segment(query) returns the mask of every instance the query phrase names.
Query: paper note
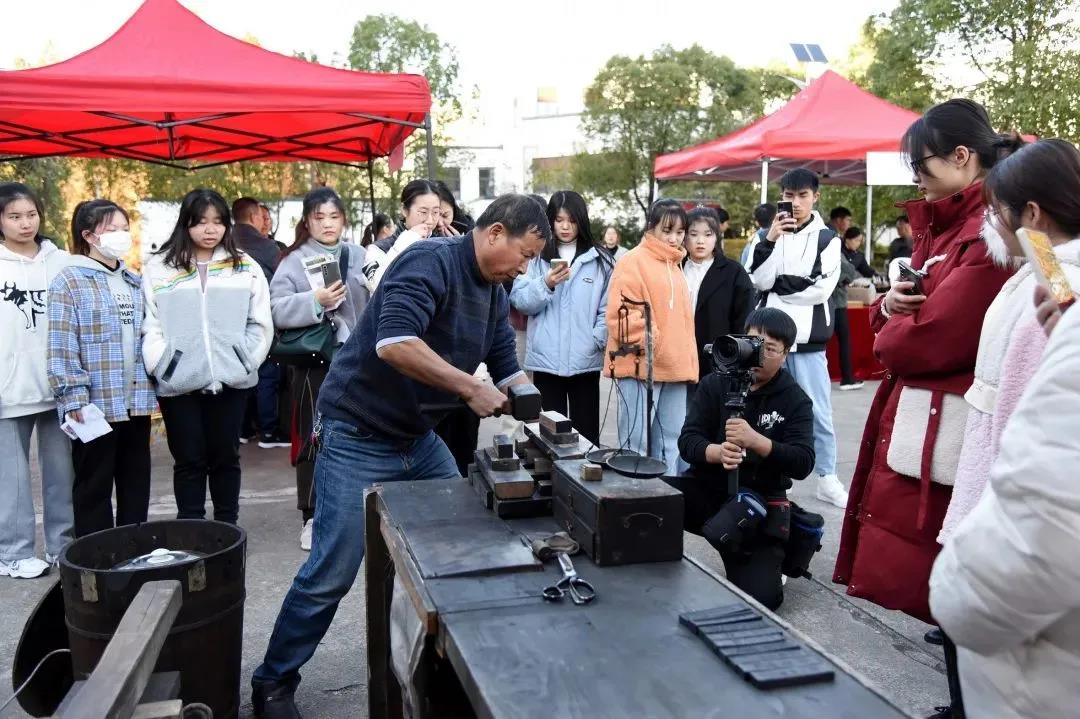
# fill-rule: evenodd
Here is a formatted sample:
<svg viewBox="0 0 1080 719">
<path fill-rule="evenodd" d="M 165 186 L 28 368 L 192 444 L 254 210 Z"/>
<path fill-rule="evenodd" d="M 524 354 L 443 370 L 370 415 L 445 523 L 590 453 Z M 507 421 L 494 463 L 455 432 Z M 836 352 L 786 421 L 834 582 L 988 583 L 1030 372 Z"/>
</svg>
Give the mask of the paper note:
<svg viewBox="0 0 1080 719">
<path fill-rule="evenodd" d="M 98 438 L 112 431 L 111 427 L 106 420 L 102 411 L 92 403 L 81 408 L 82 422 L 76 422 L 69 415 L 61 425 L 61 429 L 72 439 L 77 439 L 86 443 Z"/>
</svg>

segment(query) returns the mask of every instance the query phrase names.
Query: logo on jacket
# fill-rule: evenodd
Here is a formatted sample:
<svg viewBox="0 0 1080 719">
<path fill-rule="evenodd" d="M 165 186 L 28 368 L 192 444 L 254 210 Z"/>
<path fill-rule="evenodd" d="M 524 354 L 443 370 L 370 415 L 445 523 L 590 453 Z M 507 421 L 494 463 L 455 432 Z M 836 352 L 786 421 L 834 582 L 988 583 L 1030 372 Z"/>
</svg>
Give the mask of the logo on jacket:
<svg viewBox="0 0 1080 719">
<path fill-rule="evenodd" d="M 38 316 L 46 314 L 45 290 L 21 290 L 13 283 L 6 281 L 0 291 L 0 297 L 3 301 L 10 302 L 23 314 L 25 322 L 25 329 L 36 329 Z"/>
<path fill-rule="evenodd" d="M 760 428 L 766 430 L 771 430 L 777 425 L 783 422 L 786 419 L 776 411 L 775 411 L 761 415 L 757 423 Z"/>
</svg>

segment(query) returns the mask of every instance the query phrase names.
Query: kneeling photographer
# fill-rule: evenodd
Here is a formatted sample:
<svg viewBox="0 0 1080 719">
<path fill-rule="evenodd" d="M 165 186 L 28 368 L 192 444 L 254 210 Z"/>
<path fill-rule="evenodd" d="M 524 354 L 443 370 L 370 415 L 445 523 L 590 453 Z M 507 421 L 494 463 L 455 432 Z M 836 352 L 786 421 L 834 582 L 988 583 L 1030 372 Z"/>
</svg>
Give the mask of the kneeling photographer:
<svg viewBox="0 0 1080 719">
<path fill-rule="evenodd" d="M 797 510 L 804 525 L 809 518 L 811 537 L 801 542 L 811 548 L 791 547 L 792 507 L 785 494 L 793 478 L 804 478 L 814 469 L 813 403 L 783 366 L 798 331 L 793 319 L 778 309 L 766 308 L 753 311 L 746 320 L 746 335 L 719 337 L 711 348 L 714 371 L 702 379 L 689 410 L 679 441 L 680 454 L 692 467 L 690 475 L 668 481 L 685 494 L 685 530 L 705 537 L 721 554 L 728 580 L 772 610 L 783 602 L 782 572 L 797 577 L 804 571 L 820 537 L 820 518 Z"/>
</svg>

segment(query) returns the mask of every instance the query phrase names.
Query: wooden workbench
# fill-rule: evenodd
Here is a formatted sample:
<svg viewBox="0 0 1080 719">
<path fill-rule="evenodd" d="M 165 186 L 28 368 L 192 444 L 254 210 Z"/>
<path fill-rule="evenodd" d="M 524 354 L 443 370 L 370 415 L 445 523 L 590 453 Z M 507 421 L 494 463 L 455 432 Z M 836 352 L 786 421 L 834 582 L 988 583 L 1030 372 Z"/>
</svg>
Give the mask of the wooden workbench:
<svg viewBox="0 0 1080 719">
<path fill-rule="evenodd" d="M 690 560 L 598 568 L 582 553 L 572 557 L 579 574 L 596 586 L 597 600 L 587 606 L 542 601 L 541 589 L 559 578 L 556 562 L 530 566 L 517 535 L 558 531 L 552 518 L 497 520 L 465 481 L 388 483 L 366 497 L 367 642 L 369 669 L 369 710 L 371 719 L 401 716 L 401 690 L 390 666 L 389 614 L 393 581 L 402 582 L 427 634 L 430 671 L 419 672 L 439 695 L 437 707 L 419 708 L 422 715 L 496 717 L 688 717 L 725 716 L 741 719 L 781 716 L 791 719 L 863 719 L 907 716 L 856 675 L 762 607 L 755 607 L 837 668 L 833 682 L 765 691 L 754 688 L 706 648 L 705 644 L 678 623 L 678 614 L 748 600 L 723 579 Z M 474 533 L 484 546 L 476 553 L 467 546 Z M 484 566 L 506 566 L 494 571 Z"/>
</svg>

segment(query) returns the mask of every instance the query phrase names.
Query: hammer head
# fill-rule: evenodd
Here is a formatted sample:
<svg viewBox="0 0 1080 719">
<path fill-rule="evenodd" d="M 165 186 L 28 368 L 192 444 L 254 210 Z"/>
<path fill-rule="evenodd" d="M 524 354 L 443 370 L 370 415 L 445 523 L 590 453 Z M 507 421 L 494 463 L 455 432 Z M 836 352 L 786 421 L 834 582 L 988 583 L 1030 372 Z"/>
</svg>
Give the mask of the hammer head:
<svg viewBox="0 0 1080 719">
<path fill-rule="evenodd" d="M 519 421 L 532 421 L 538 419 L 541 412 L 541 395 L 538 389 L 532 384 L 516 384 L 509 387 L 509 396 L 512 416 Z"/>
</svg>

